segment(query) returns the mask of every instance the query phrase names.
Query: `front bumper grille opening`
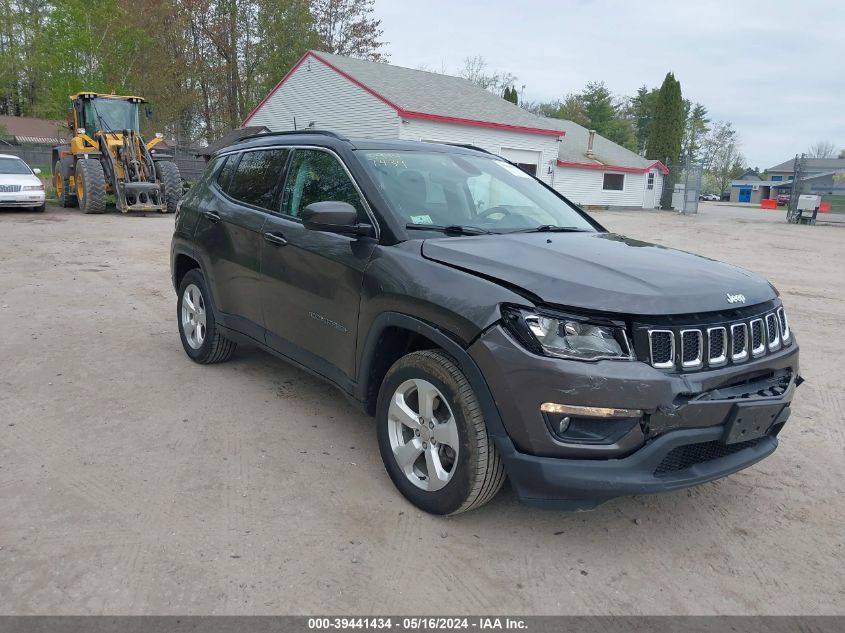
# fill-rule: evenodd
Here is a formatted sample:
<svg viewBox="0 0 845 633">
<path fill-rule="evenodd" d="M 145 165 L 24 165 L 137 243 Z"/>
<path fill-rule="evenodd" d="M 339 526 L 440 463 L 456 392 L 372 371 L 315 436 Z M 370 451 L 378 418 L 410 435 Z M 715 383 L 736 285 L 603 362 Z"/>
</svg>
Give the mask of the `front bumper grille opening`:
<svg viewBox="0 0 845 633">
<path fill-rule="evenodd" d="M 726 328 L 722 327 L 708 328 L 708 362 L 710 366 L 719 366 L 725 363 L 727 359 L 727 333 Z"/>
<path fill-rule="evenodd" d="M 743 323 L 739 324 L 735 324 L 731 326 L 732 344 L 732 362 L 742 362 L 748 358 L 748 329 L 746 324 Z"/>
<path fill-rule="evenodd" d="M 777 316 L 775 313 L 769 313 L 765 318 L 768 348 L 770 351 L 774 351 L 780 347 L 780 329 Z"/>
<path fill-rule="evenodd" d="M 748 441 L 727 445 L 717 441 L 704 442 L 677 447 L 671 450 L 664 458 L 654 471 L 654 475 L 658 477 L 684 470 L 692 466 L 726 457 L 748 448 L 752 447 L 761 442 L 764 438 L 757 438 Z"/>
<path fill-rule="evenodd" d="M 686 369 L 694 369 L 702 366 L 702 334 L 700 330 L 684 330 L 681 332 L 682 354 L 682 366 Z"/>
<path fill-rule="evenodd" d="M 762 319 L 756 319 L 751 321 L 750 325 L 751 333 L 751 338 L 752 356 L 758 356 L 764 353 L 765 349 L 765 342 L 763 338 L 763 323 Z"/>
<path fill-rule="evenodd" d="M 659 368 L 674 367 L 674 333 L 670 331 L 658 330 L 654 330 L 650 332 L 651 361 L 653 366 Z"/>
<path fill-rule="evenodd" d="M 787 345 L 791 337 L 791 333 L 784 309 L 781 306 L 777 311 L 778 320 L 780 324 L 781 332 L 781 337 L 784 345 Z"/>
</svg>

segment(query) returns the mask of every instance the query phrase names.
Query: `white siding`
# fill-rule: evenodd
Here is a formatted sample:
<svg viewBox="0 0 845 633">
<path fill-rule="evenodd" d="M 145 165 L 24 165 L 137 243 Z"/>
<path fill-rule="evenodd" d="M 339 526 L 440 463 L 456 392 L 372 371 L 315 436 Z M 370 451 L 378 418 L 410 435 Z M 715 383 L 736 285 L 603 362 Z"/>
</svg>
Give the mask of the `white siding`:
<svg viewBox="0 0 845 633">
<path fill-rule="evenodd" d="M 656 172 L 654 190 L 647 190 L 647 173 L 624 173 L 623 191 L 603 190 L 604 173 L 623 173 L 610 170 L 584 169 L 564 167 L 557 167 L 555 171 L 554 188 L 571 200 L 579 205 L 651 208 L 659 204 L 660 189 L 662 185 L 662 173 Z"/>
<path fill-rule="evenodd" d="M 499 155 L 503 154 L 503 149 L 524 150 L 542 153 L 542 160 L 537 171 L 537 177 L 550 184 L 554 175 L 548 174 L 550 164 L 554 165 L 558 154 L 558 144 L 556 137 L 477 126 L 462 125 L 419 119 L 403 119 L 400 129 L 400 138 L 404 140 L 428 141 L 470 144 Z"/>
<path fill-rule="evenodd" d="M 263 104 L 249 121 L 247 125 L 264 125 L 273 131 L 294 130 L 294 116 L 299 129 L 306 128 L 313 120 L 315 129 L 331 130 L 350 137 L 387 138 L 398 138 L 399 119 L 395 110 L 347 79 L 337 73 L 315 58 L 309 57 L 291 74 L 280 88 Z"/>
</svg>

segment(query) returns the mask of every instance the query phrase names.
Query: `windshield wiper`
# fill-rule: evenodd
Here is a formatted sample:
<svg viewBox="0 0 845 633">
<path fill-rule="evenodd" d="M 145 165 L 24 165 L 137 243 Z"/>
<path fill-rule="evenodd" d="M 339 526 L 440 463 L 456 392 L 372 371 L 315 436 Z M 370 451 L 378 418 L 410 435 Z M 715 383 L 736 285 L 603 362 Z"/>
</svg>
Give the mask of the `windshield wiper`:
<svg viewBox="0 0 845 633">
<path fill-rule="evenodd" d="M 521 233 L 532 232 L 591 232 L 587 229 L 569 226 L 561 226 L 545 224 L 547 225 L 542 225 L 528 229 L 524 229 L 516 231 Z"/>
<path fill-rule="evenodd" d="M 493 234 L 493 232 L 482 228 L 462 225 L 450 225 L 446 226 L 433 224 L 418 224 L 410 223 L 405 225 L 407 229 L 416 230 L 426 230 L 441 231 L 448 234 L 463 235 L 472 235 Z"/>
</svg>

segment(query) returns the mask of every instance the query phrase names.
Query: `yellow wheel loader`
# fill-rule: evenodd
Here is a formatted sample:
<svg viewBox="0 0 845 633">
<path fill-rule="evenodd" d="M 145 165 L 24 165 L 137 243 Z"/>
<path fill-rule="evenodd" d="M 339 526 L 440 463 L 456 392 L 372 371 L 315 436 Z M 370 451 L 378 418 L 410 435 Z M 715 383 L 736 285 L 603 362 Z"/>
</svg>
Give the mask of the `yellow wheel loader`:
<svg viewBox="0 0 845 633">
<path fill-rule="evenodd" d="M 68 144 L 53 148 L 54 181 L 59 204 L 64 207 L 77 206 L 86 213 L 104 213 L 108 194 L 112 194 L 118 209 L 124 213 L 132 211 L 174 213 L 182 191 L 182 180 L 172 152 L 162 141 L 162 135 L 158 134 L 150 142 L 145 142 L 140 133 L 140 107 L 145 101 L 142 97 L 83 92 L 70 96 L 72 107 L 69 111 L 67 123 L 73 135 Z"/>
</svg>

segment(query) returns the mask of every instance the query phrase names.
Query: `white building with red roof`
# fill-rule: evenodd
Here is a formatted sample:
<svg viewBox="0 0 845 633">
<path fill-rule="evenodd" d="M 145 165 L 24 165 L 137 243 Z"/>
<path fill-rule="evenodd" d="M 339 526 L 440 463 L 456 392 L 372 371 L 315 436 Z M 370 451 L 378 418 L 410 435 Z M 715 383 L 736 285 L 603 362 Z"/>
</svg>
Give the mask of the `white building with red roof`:
<svg viewBox="0 0 845 633">
<path fill-rule="evenodd" d="M 654 208 L 658 205 L 666 168 L 658 161 L 651 161 L 570 121 L 539 117 L 459 77 L 406 68 L 309 50 L 290 70 L 245 120 L 241 126 L 267 126 L 272 132 L 307 128 L 331 130 L 349 137 L 413 140 L 474 145 L 510 160 L 538 177 L 574 202 L 586 206 Z"/>
</svg>

